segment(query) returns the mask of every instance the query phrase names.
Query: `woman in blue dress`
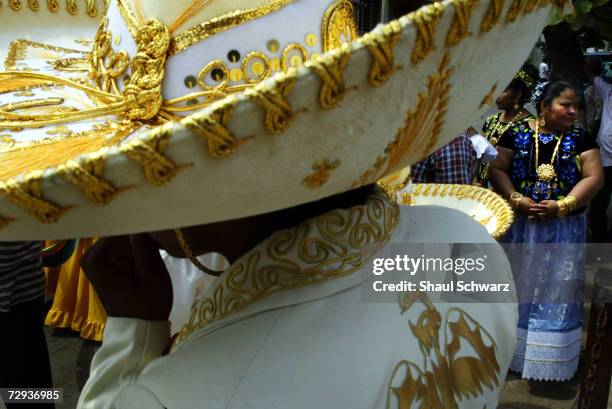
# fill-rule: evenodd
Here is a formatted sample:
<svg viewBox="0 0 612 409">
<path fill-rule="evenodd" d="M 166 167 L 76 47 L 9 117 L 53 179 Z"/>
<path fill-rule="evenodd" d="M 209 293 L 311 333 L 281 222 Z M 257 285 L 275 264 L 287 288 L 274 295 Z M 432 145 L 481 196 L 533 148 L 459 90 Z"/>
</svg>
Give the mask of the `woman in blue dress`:
<svg viewBox="0 0 612 409">
<path fill-rule="evenodd" d="M 498 144 L 498 157 L 490 164 L 489 177 L 496 191 L 509 200 L 517 214 L 516 221 L 502 241 L 509 243 L 510 256 L 519 297 L 518 343 L 510 368 L 528 379 L 565 381 L 572 378 L 578 366 L 583 315 L 581 289 L 584 276 L 584 246 L 587 236 L 586 206 L 603 184 L 603 170 L 596 144 L 582 128 L 575 123 L 578 114 L 576 93 L 571 84 L 559 81 L 545 84 L 536 91 L 534 99 L 538 117 L 532 120 L 514 123 L 501 137 Z"/>
</svg>

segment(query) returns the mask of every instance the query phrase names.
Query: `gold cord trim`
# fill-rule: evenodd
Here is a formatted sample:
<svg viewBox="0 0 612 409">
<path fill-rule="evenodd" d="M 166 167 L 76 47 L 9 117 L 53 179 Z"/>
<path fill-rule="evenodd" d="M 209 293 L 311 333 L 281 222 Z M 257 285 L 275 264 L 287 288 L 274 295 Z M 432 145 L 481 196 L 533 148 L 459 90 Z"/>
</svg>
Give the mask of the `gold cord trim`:
<svg viewBox="0 0 612 409">
<path fill-rule="evenodd" d="M 287 98 L 292 91 L 297 80 L 297 70 L 293 70 L 277 83 L 275 89 L 271 91 L 261 91 L 261 87 L 246 90 L 246 95 L 250 96 L 254 102 L 261 106 L 265 111 L 265 116 L 264 125 L 269 132 L 275 134 L 279 134 L 288 129 L 295 114 Z"/>
<path fill-rule="evenodd" d="M 527 14 L 532 13 L 538 5 L 539 0 L 526 0 L 525 8 L 524 9 L 524 13 Z"/>
<path fill-rule="evenodd" d="M 434 3 L 418 10 L 408 16 L 410 20 L 417 28 L 417 36 L 412 54 L 412 60 L 413 64 L 420 63 L 435 47 L 434 42 L 435 38 L 436 28 L 444 12 L 444 6 L 439 3 Z"/>
<path fill-rule="evenodd" d="M 478 1 L 479 0 L 450 0 L 455 10 L 455 14 L 446 38 L 446 44 L 451 47 L 456 45 L 465 38 L 470 35 L 469 26 L 472 12 Z"/>
<path fill-rule="evenodd" d="M 249 9 L 237 10 L 215 18 L 195 26 L 175 36 L 170 47 L 170 55 L 174 55 L 179 53 L 194 44 L 202 41 L 214 35 L 250 21 L 267 15 L 279 10 L 295 0 L 276 0 L 263 6 Z"/>
<path fill-rule="evenodd" d="M 58 0 L 47 0 L 47 7 L 49 11 L 54 12 L 54 13 L 59 11 L 60 8 Z"/>
<path fill-rule="evenodd" d="M 509 22 L 514 22 L 520 13 L 522 8 L 523 8 L 525 0 L 514 0 L 509 9 L 506 17 L 506 21 Z"/>
<path fill-rule="evenodd" d="M 182 120 L 181 124 L 187 127 L 193 132 L 207 141 L 208 151 L 211 156 L 218 159 L 222 159 L 231 155 L 239 146 L 247 141 L 247 138 L 237 140 L 228 126 L 234 111 L 237 99 L 233 97 L 224 100 L 217 104 L 212 113 L 208 115 L 200 115 L 194 114 Z"/>
<path fill-rule="evenodd" d="M 91 17 L 97 17 L 98 13 L 98 11 L 95 5 L 95 0 L 86 0 L 86 13 Z"/>
<path fill-rule="evenodd" d="M 443 197 L 449 196 L 459 199 L 471 199 L 481 204 L 485 207 L 492 213 L 496 220 L 496 228 L 491 234 L 496 240 L 500 239 L 508 230 L 514 221 L 514 213 L 507 201 L 489 189 L 468 185 L 440 184 L 412 184 L 412 190 L 400 204 L 409 205 L 413 205 L 415 196 L 421 196 L 425 197 L 430 196 L 434 197 L 438 196 Z M 489 220 L 476 220 L 485 225 Z"/>
<path fill-rule="evenodd" d="M 218 276 L 223 272 L 221 271 L 215 271 L 206 267 L 205 265 L 201 263 L 193 253 L 186 240 L 180 228 L 174 230 L 178 242 L 180 246 L 184 253 L 195 266 L 201 271 L 207 274 Z"/>
<path fill-rule="evenodd" d="M 35 171 L 25 176 L 25 180 L 19 183 L 14 180 L 10 180 L 6 182 L 0 182 L 0 192 L 6 196 L 8 200 L 23 208 L 41 222 L 46 224 L 57 222 L 63 213 L 70 209 L 68 208 L 62 208 L 50 202 L 43 199 L 43 194 L 41 185 L 42 175 L 42 171 Z"/>
<path fill-rule="evenodd" d="M 175 55 L 186 49 L 192 45 L 202 41 L 214 35 L 250 21 L 267 15 L 279 10 L 295 0 L 275 0 L 270 3 L 260 7 L 238 10 L 219 16 L 190 28 L 175 36 L 171 41 L 169 49 L 169 55 Z M 135 37 L 139 24 L 138 20 L 134 15 L 131 9 L 125 4 L 125 0 L 118 0 L 119 10 L 127 26 L 133 37 Z"/>
<path fill-rule="evenodd" d="M 138 48 L 138 52 L 131 62 L 132 76 L 124 91 L 127 105 L 126 117 L 135 120 L 147 120 L 156 116 L 163 104 L 162 85 L 165 73 L 165 65 L 168 48 L 170 44 L 171 36 L 169 29 L 158 20 L 148 20 L 144 25 L 140 27 L 135 40 Z"/>
<path fill-rule="evenodd" d="M 335 210 L 307 221 L 294 228 L 278 231 L 263 243 L 241 258 L 223 273 L 211 295 L 193 307 L 189 321 L 181 330 L 173 345 L 184 342 L 197 330 L 238 312 L 258 301 L 277 293 L 320 283 L 349 275 L 360 269 L 370 257 L 377 252 L 387 243 L 399 222 L 399 207 L 380 190 L 367 199 L 366 204 L 342 211 Z"/>
<path fill-rule="evenodd" d="M 399 21 L 393 21 L 384 27 L 382 36 L 375 36 L 368 33 L 358 40 L 365 45 L 371 53 L 373 60 L 372 65 L 370 69 L 368 78 L 371 85 L 375 86 L 379 86 L 386 82 L 397 69 L 395 65 L 395 56 L 394 49 L 396 44 L 399 40 L 402 28 Z"/>
<path fill-rule="evenodd" d="M 8 3 L 10 8 L 15 11 L 19 11 L 22 7 L 21 1 L 19 0 L 9 0 L 9 2 Z"/>
<path fill-rule="evenodd" d="M 78 12 L 78 6 L 75 1 L 76 0 L 66 0 L 66 8 L 69 14 L 74 15 L 76 15 Z"/>
<path fill-rule="evenodd" d="M 120 152 L 137 163 L 143 168 L 146 179 L 151 183 L 157 186 L 161 186 L 171 181 L 177 173 L 180 167 L 163 154 L 168 145 L 173 132 L 171 124 L 165 124 L 155 129 L 148 135 L 146 139 L 134 139 L 119 147 Z"/>
<path fill-rule="evenodd" d="M 40 9 L 40 4 L 39 6 L 38 0 L 28 0 L 28 6 L 31 10 L 36 12 L 37 11 Z"/>
<path fill-rule="evenodd" d="M 119 191 L 109 182 L 103 179 L 102 175 L 106 161 L 106 151 L 96 152 L 95 155 L 85 160 L 82 165 L 75 161 L 70 161 L 65 165 L 58 166 L 58 172 L 64 179 L 80 188 L 84 193 L 86 198 L 93 203 L 97 205 L 105 205 L 109 203 Z"/>
<path fill-rule="evenodd" d="M 480 30 L 484 33 L 489 32 L 499 21 L 503 11 L 505 0 L 490 0 L 490 3 L 481 23 Z"/>
<path fill-rule="evenodd" d="M 339 52 L 335 54 L 322 56 L 311 60 L 306 63 L 306 66 L 311 69 L 320 78 L 322 83 L 319 94 L 319 101 L 322 108 L 327 109 L 332 109 L 338 106 L 347 90 L 343 73 L 351 59 L 352 53 L 352 46 L 348 43 L 343 43 L 340 48 Z"/>
</svg>

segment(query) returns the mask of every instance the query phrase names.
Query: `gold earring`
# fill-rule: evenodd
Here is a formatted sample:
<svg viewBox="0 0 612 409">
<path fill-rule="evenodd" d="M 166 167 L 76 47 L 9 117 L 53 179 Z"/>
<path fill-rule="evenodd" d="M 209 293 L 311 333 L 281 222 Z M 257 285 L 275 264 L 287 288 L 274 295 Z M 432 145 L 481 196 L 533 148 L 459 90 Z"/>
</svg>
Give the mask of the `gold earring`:
<svg viewBox="0 0 612 409">
<path fill-rule="evenodd" d="M 542 117 L 539 118 L 539 123 L 540 127 L 544 127 L 546 126 L 546 122 L 544 118 Z"/>
<path fill-rule="evenodd" d="M 513 108 L 515 111 L 519 111 L 521 107 L 518 102 L 515 102 Z"/>
</svg>

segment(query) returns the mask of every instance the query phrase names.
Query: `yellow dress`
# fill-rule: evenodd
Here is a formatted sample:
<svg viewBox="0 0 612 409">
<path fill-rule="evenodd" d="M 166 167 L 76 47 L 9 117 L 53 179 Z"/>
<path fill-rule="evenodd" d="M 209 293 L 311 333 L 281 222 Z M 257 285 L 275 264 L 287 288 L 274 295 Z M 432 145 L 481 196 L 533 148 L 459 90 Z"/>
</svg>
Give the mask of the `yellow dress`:
<svg viewBox="0 0 612 409">
<path fill-rule="evenodd" d="M 53 304 L 46 317 L 45 325 L 62 328 L 69 328 L 80 333 L 82 338 L 101 342 L 107 315 L 93 287 L 86 277 L 80 266 L 81 259 L 86 250 L 93 245 L 96 239 L 80 239 L 74 253 L 67 262 L 58 267 L 46 268 L 47 280 L 47 295 L 49 299 L 54 292 Z"/>
</svg>

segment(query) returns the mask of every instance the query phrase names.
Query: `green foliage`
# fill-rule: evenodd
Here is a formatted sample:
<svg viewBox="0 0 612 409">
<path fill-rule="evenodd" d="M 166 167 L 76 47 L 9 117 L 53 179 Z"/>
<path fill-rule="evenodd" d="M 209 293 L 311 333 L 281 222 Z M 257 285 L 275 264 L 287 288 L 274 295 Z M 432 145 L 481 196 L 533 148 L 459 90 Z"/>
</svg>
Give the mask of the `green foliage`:
<svg viewBox="0 0 612 409">
<path fill-rule="evenodd" d="M 573 30 L 578 32 L 581 37 L 584 47 L 597 46 L 601 47 L 603 44 L 602 40 L 612 41 L 612 0 L 574 0 L 574 13 L 563 17 L 557 14 L 556 19 L 553 19 L 552 23 L 557 24 L 562 21 L 566 21 L 572 25 Z"/>
<path fill-rule="evenodd" d="M 555 11 L 548 25 L 556 25 L 562 22 L 567 22 L 571 24 L 573 30 L 577 32 L 584 47 L 594 47 L 603 48 L 603 40 L 612 41 L 612 0 L 574 0 L 574 13 L 562 16 L 558 10 Z"/>
</svg>

